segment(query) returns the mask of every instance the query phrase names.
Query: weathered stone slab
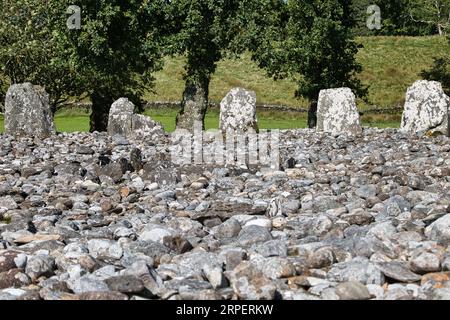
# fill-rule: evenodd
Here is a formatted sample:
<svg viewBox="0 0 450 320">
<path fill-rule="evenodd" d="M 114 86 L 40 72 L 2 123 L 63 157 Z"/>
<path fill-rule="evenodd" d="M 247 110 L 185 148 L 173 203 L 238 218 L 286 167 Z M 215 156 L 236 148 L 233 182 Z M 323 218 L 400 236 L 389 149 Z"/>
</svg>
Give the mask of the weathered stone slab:
<svg viewBox="0 0 450 320">
<path fill-rule="evenodd" d="M 49 97 L 44 88 L 27 83 L 21 84 L 14 84 L 10 86 L 6 95 L 5 102 L 5 133 L 18 136 L 36 136 L 42 138 L 48 137 L 55 133 L 55 129 L 53 121 L 53 117 L 50 106 Z"/>
<path fill-rule="evenodd" d="M 126 98 L 120 98 L 112 104 L 109 115 L 108 124 L 108 133 L 111 135 L 116 135 L 129 136 L 139 131 L 150 132 L 154 130 L 160 129 L 162 130 L 161 126 L 150 118 L 143 115 L 137 114 L 134 113 L 134 104 Z"/>
<path fill-rule="evenodd" d="M 353 92 L 348 88 L 340 88 L 336 89 L 331 89 L 320 91 L 317 112 L 317 131 L 321 131 L 336 134 L 341 133 L 356 134 L 361 133 L 360 116 L 356 104 L 356 98 Z"/>
<path fill-rule="evenodd" d="M 444 92 L 441 83 L 433 81 L 421 81 L 423 80 L 415 82 L 411 87 L 408 88 L 401 127 L 401 131 L 412 134 L 421 132 L 440 133 L 446 135 L 450 135 L 449 130 L 449 116 L 450 98 Z"/>
<path fill-rule="evenodd" d="M 234 88 L 229 92 L 221 102 L 220 117 L 220 129 L 223 131 L 233 130 L 234 131 L 245 131 L 252 129 L 258 132 L 258 127 L 256 113 L 256 93 L 252 91 L 248 91 L 242 88 Z"/>
</svg>

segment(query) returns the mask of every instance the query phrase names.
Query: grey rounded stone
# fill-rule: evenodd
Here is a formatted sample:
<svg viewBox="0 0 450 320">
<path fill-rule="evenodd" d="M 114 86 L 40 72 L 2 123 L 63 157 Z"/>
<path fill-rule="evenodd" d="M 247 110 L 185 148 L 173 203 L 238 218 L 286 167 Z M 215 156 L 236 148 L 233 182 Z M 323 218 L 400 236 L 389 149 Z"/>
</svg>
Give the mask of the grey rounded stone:
<svg viewBox="0 0 450 320">
<path fill-rule="evenodd" d="M 53 257 L 46 255 L 37 255 L 29 258 L 26 266 L 25 273 L 30 277 L 32 281 L 36 281 L 40 276 L 48 277 L 53 275 L 55 267 L 55 260 Z"/>
<path fill-rule="evenodd" d="M 450 97 L 447 96 L 444 91 L 440 82 L 421 80 L 415 82 L 412 86 L 408 88 L 401 125 L 401 130 L 407 133 L 413 134 L 419 132 L 425 132 L 430 130 L 439 132 L 446 135 L 450 135 L 449 128 L 449 115 Z"/>
<path fill-rule="evenodd" d="M 317 130 L 332 133 L 340 133 L 357 134 L 361 133 L 360 116 L 356 104 L 356 98 L 350 88 L 339 88 L 335 89 L 322 90 L 319 95 L 317 111 Z"/>
<path fill-rule="evenodd" d="M 244 246 L 250 246 L 257 243 L 264 242 L 268 241 L 272 239 L 272 235 L 271 234 L 267 229 L 267 228 L 255 225 L 249 225 L 251 226 L 244 227 L 240 232 L 237 239 L 238 243 Z"/>
<path fill-rule="evenodd" d="M 235 219 L 231 218 L 226 221 L 218 226 L 213 228 L 212 232 L 214 236 L 218 239 L 226 239 L 233 238 L 239 235 L 240 232 L 242 228 L 241 227 L 240 223 Z"/>
<path fill-rule="evenodd" d="M 436 272 L 440 271 L 441 267 L 441 265 L 439 257 L 434 254 L 425 252 L 423 252 L 416 255 L 410 260 L 410 262 L 411 270 L 416 273 L 421 274 Z"/>
<path fill-rule="evenodd" d="M 222 101 L 220 105 L 220 119 L 219 128 L 223 131 L 239 131 L 258 130 L 258 127 L 256 115 L 256 96 L 255 92 L 246 90 L 242 88 L 233 88 Z"/>
<path fill-rule="evenodd" d="M 351 282 L 347 282 L 339 284 L 336 288 L 336 292 L 338 296 L 339 296 L 341 300 L 367 300 L 371 298 L 370 292 L 369 291 L 366 286 L 360 283 L 361 282 L 352 281 Z"/>
<path fill-rule="evenodd" d="M 115 291 L 125 293 L 138 293 L 144 290 L 144 284 L 140 279 L 135 276 L 131 275 L 126 275 L 122 276 L 117 276 L 109 278 L 104 281 L 108 286 L 111 291 Z"/>
</svg>

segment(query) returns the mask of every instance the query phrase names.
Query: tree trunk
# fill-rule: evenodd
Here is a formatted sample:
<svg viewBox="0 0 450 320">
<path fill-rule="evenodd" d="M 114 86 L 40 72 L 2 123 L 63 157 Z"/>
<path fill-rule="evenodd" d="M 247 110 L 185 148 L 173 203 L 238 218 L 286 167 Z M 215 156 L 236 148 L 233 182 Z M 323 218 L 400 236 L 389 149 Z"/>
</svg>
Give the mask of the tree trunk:
<svg viewBox="0 0 450 320">
<path fill-rule="evenodd" d="M 317 106 L 318 102 L 315 100 L 311 100 L 308 112 L 308 126 L 310 129 L 314 129 L 317 125 Z"/>
<path fill-rule="evenodd" d="M 96 92 L 91 93 L 92 111 L 90 117 L 90 132 L 99 131 L 97 132 L 107 131 L 109 111 L 114 99 L 108 94 Z"/>
<path fill-rule="evenodd" d="M 180 113 L 177 115 L 176 124 L 177 129 L 185 129 L 193 132 L 195 122 L 199 120 L 202 124 L 202 128 L 204 129 L 204 120 L 208 105 L 209 85 L 209 79 L 205 79 L 201 80 L 187 80 L 186 83 L 182 101 Z"/>
</svg>

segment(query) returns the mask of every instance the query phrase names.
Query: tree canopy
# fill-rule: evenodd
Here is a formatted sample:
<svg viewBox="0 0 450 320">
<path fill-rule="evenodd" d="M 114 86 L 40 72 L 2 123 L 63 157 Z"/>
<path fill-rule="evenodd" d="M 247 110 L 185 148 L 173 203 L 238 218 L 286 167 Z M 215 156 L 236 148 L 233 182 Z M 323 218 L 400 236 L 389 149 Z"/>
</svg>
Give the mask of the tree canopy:
<svg viewBox="0 0 450 320">
<path fill-rule="evenodd" d="M 429 70 L 424 70 L 421 75 L 424 79 L 431 80 L 441 82 L 444 90 L 446 94 L 450 96 L 450 51 L 447 55 L 440 57 L 435 57 L 433 64 Z M 448 39 L 450 45 L 450 36 L 449 34 Z"/>
<path fill-rule="evenodd" d="M 427 25 L 438 31 L 439 35 L 443 35 L 447 34 L 450 30 L 450 0 L 410 0 L 409 13 L 412 20 L 415 22 Z"/>
<path fill-rule="evenodd" d="M 81 29 L 70 30 L 66 28 L 61 31 L 61 40 L 70 53 L 70 58 L 81 81 L 92 102 L 91 130 L 105 131 L 107 126 L 107 114 L 112 103 L 120 97 L 127 96 L 138 105 L 145 88 L 150 88 L 153 80 L 152 73 L 162 67 L 161 61 L 162 53 L 160 49 L 161 42 L 159 29 L 161 8 L 167 4 L 165 0 L 154 0 L 150 1 L 134 0 L 123 1 L 117 0 L 78 0 L 69 2 L 82 8 L 81 21 Z"/>
<path fill-rule="evenodd" d="M 192 129 L 195 121 L 203 122 L 208 105 L 209 85 L 212 74 L 215 72 L 217 63 L 225 56 L 238 54 L 245 49 L 242 45 L 245 32 L 247 6 L 251 5 L 257 0 L 171 0 L 166 9 L 166 24 L 167 35 L 164 50 L 169 55 L 184 55 L 186 59 L 184 77 L 186 82 L 182 100 L 181 110 L 177 118 L 177 128 Z"/>
<path fill-rule="evenodd" d="M 433 35 L 439 33 L 438 25 L 435 22 L 438 17 L 435 3 L 441 3 L 448 2 L 448 0 L 352 0 L 352 6 L 355 11 L 354 17 L 358 20 L 354 31 L 359 35 L 379 35 L 394 36 L 398 35 L 413 36 L 418 36 Z M 367 8 L 371 5 L 376 5 L 380 8 L 381 14 L 381 29 L 376 29 L 370 30 L 367 26 L 367 17 L 368 19 Z M 447 9 L 447 18 L 449 11 Z M 445 11 L 441 9 L 441 13 Z"/>
<path fill-rule="evenodd" d="M 280 16 L 282 19 L 273 30 L 264 34 L 269 38 L 260 40 L 253 57 L 262 68 L 266 69 L 268 73 L 276 78 L 290 76 L 297 79 L 298 87 L 296 96 L 309 98 L 311 102 L 310 113 L 310 127 L 314 126 L 315 103 L 321 89 L 344 87 L 351 87 L 359 97 L 365 97 L 367 92 L 356 75 L 363 69 L 356 59 L 358 46 L 354 40 L 352 29 L 355 24 L 350 1 L 342 0 L 309 0 L 303 1 L 289 0 L 284 8 L 285 12 Z"/>
<path fill-rule="evenodd" d="M 162 33 L 159 28 L 162 9 L 168 4 L 165 0 L 154 0 L 150 1 L 134 0 L 125 1 L 115 0 L 4 0 L 0 16 L 0 53 L 1 73 L 5 75 L 11 83 L 30 81 L 35 84 L 43 85 L 52 97 L 54 108 L 68 97 L 87 93 L 92 102 L 91 130 L 106 131 L 107 121 L 107 114 L 112 103 L 119 97 L 128 96 L 138 105 L 145 88 L 150 88 L 153 80 L 152 73 L 160 68 L 162 53 L 160 49 Z M 67 24 L 69 6 L 78 6 L 81 10 L 79 28 L 69 28 Z"/>
<path fill-rule="evenodd" d="M 67 54 L 67 48 L 60 44 L 60 35 L 54 27 L 60 24 L 65 25 L 66 18 L 65 14 L 67 7 L 60 1 L 34 0 L 2 0 L 0 11 L 0 78 L 2 74 L 5 79 L 0 79 L 5 84 L 12 83 L 31 82 L 35 84 L 44 86 L 51 97 L 51 105 L 54 110 L 71 95 L 79 95 L 81 87 L 75 71 Z"/>
</svg>

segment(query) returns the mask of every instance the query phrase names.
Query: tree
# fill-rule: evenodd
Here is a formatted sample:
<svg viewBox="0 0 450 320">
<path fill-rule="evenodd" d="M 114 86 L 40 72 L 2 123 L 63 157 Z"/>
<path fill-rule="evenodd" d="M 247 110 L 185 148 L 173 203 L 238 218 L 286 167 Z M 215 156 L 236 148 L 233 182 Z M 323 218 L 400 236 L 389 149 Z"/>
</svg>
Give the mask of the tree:
<svg viewBox="0 0 450 320">
<path fill-rule="evenodd" d="M 167 8 L 167 16 L 166 25 L 171 35 L 166 38 L 165 52 L 171 55 L 182 55 L 186 56 L 185 71 L 185 87 L 182 99 L 181 108 L 176 120 L 177 128 L 192 130 L 196 121 L 204 123 L 204 119 L 208 105 L 209 85 L 211 77 L 215 71 L 217 62 L 226 56 L 236 55 L 243 51 L 242 41 L 245 30 L 245 19 L 246 6 L 251 5 L 255 0 L 171 0 Z"/>
<path fill-rule="evenodd" d="M 139 107 L 144 90 L 151 87 L 153 80 L 152 73 L 161 68 L 161 38 L 159 27 L 162 18 L 161 13 L 167 4 L 166 0 L 130 0 L 126 1 L 116 0 L 69 0 L 70 4 L 79 6 L 81 10 L 81 29 L 70 30 L 66 28 L 60 31 L 61 41 L 70 52 L 70 59 L 92 103 L 92 109 L 90 125 L 90 131 L 105 131 L 107 127 L 108 112 L 112 103 L 117 99 L 124 96 L 128 97 Z"/>
<path fill-rule="evenodd" d="M 415 8 L 415 11 L 421 11 L 422 0 L 352 0 L 352 6 L 356 23 L 354 30 L 356 34 L 365 36 L 370 35 L 384 35 L 391 36 L 396 35 L 419 36 L 432 35 L 438 31 L 435 26 L 422 22 L 411 20 L 411 9 L 414 4 Z M 376 5 L 380 8 L 381 16 L 381 29 L 370 30 L 367 26 L 367 19 L 368 17 L 367 8 L 372 5 Z"/>
<path fill-rule="evenodd" d="M 410 16 L 413 21 L 416 22 L 427 24 L 435 28 L 440 36 L 445 35 L 448 31 L 450 27 L 450 0 L 411 0 L 410 7 Z"/>
<path fill-rule="evenodd" d="M 137 106 L 144 91 L 152 86 L 152 72 L 161 68 L 160 34 L 159 29 L 161 13 L 167 4 L 166 0 L 131 0 L 127 1 L 115 0 L 4 0 L 0 12 L 0 55 L 1 71 L 12 83 L 28 81 L 45 86 L 51 97 L 54 108 L 69 97 L 86 94 L 92 101 L 91 131 L 106 131 L 109 108 L 114 101 L 123 96 L 130 97 Z M 77 6 L 81 10 L 80 19 L 80 28 L 69 28 L 67 11 L 70 6 Z"/>
<path fill-rule="evenodd" d="M 361 36 L 366 36 L 374 34 L 379 31 L 369 29 L 367 25 L 367 21 L 368 17 L 367 10 L 369 6 L 375 4 L 373 0 L 353 0 L 351 4 L 354 14 L 355 24 L 354 29 L 355 33 Z"/>
<path fill-rule="evenodd" d="M 67 100 L 70 95 L 78 95 L 81 91 L 76 74 L 67 57 L 65 48 L 58 45 L 58 35 L 53 27 L 59 24 L 65 24 L 65 11 L 67 7 L 60 1 L 32 0 L 2 0 L 0 11 L 0 78 L 3 77 L 4 85 L 14 83 L 31 82 L 35 84 L 44 86 L 51 97 L 51 110 L 56 111 L 57 107 Z"/>
<path fill-rule="evenodd" d="M 362 69 L 361 65 L 357 63 L 355 55 L 358 51 L 358 46 L 353 39 L 352 27 L 356 24 L 352 17 L 351 1 L 339 0 L 288 0 L 284 8 L 285 12 L 276 14 L 283 19 L 271 32 L 264 34 L 270 38 L 259 41 L 258 48 L 254 53 L 254 58 L 262 68 L 266 69 L 270 75 L 279 78 L 290 76 L 294 77 L 299 85 L 295 96 L 308 98 L 310 102 L 310 114 L 308 122 L 310 127 L 315 127 L 315 113 L 319 92 L 323 89 L 341 87 L 351 87 L 359 97 L 366 97 L 367 91 L 356 76 Z"/>
<path fill-rule="evenodd" d="M 429 70 L 425 70 L 420 74 L 424 79 L 441 82 L 444 90 L 446 94 L 450 96 L 450 54 L 447 54 L 446 56 L 435 58 L 432 66 Z M 448 39 L 450 45 L 450 35 Z"/>
<path fill-rule="evenodd" d="M 4 109 L 4 107 L 3 103 L 5 98 L 6 92 L 5 86 L 3 80 L 1 78 L 1 74 L 0 76 L 0 113 L 2 113 Z"/>
</svg>

